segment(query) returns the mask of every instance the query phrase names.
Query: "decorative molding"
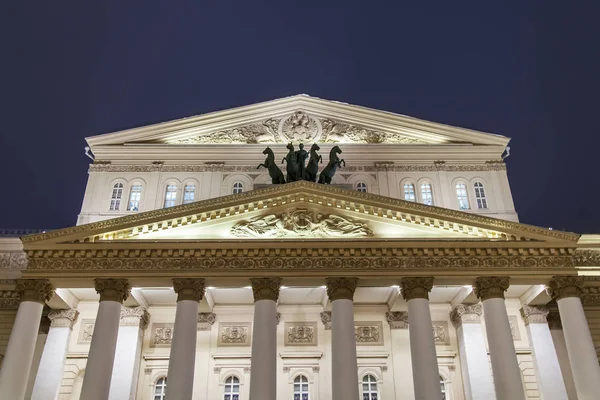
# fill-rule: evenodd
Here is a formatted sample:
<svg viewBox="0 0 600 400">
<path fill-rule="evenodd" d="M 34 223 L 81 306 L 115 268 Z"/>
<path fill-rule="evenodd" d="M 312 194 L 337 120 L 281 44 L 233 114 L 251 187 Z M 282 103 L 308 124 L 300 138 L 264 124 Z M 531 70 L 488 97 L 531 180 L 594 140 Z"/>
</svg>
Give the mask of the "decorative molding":
<svg viewBox="0 0 600 400">
<path fill-rule="evenodd" d="M 93 334 L 95 326 L 95 320 L 91 319 L 82 319 L 79 328 L 78 344 L 86 344 L 92 341 Z"/>
<path fill-rule="evenodd" d="M 453 308 L 450 314 L 450 318 L 454 326 L 457 328 L 464 323 L 480 323 L 482 314 L 482 305 L 478 303 L 479 304 L 460 304 Z"/>
<path fill-rule="evenodd" d="M 205 280 L 200 278 L 173 278 L 173 286 L 174 290 L 177 294 L 177 302 L 185 300 L 194 301 L 199 302 L 203 297 L 205 289 Z"/>
<path fill-rule="evenodd" d="M 202 134 L 182 139 L 167 140 L 167 144 L 183 145 L 190 144 L 244 144 L 267 143 L 278 143 L 283 142 L 277 131 L 281 120 L 275 119 L 267 119 L 265 121 L 235 128 L 218 131 L 207 132 Z"/>
<path fill-rule="evenodd" d="M 382 322 L 377 321 L 375 322 L 355 322 L 355 339 L 357 346 L 373 345 L 382 346 L 383 344 L 383 326 Z"/>
<path fill-rule="evenodd" d="M 504 299 L 504 292 L 508 289 L 510 285 L 509 281 L 509 277 L 505 276 L 491 276 L 487 277 L 481 277 L 477 278 L 474 286 L 473 287 L 476 297 L 483 301 L 494 298 L 499 298 Z"/>
<path fill-rule="evenodd" d="M 320 372 L 320 367 L 318 366 L 312 366 L 312 369 L 313 373 L 317 373 Z"/>
<path fill-rule="evenodd" d="M 330 119 L 323 119 L 320 121 L 323 131 L 321 141 L 325 143 L 345 143 L 368 144 L 378 144 L 382 143 L 389 144 L 402 144 L 407 145 L 426 144 L 430 144 L 429 142 L 393 132 L 386 132 L 374 130 L 351 124 L 341 122 Z"/>
<path fill-rule="evenodd" d="M 216 315 L 213 313 L 199 313 L 198 316 L 198 330 L 201 331 L 210 331 L 216 319 Z"/>
<path fill-rule="evenodd" d="M 331 330 L 331 311 L 324 311 L 320 313 L 321 321 L 323 323 L 325 330 Z"/>
<path fill-rule="evenodd" d="M 304 143 L 316 141 L 321 136 L 322 130 L 320 121 L 301 111 L 297 111 L 285 119 L 281 120 L 278 131 L 281 141 L 285 143 L 289 142 L 300 143 L 304 142 Z"/>
<path fill-rule="evenodd" d="M 518 325 L 518 320 L 517 316 L 513 315 L 509 315 L 508 317 L 509 321 L 509 325 L 511 330 L 511 334 L 514 341 L 520 341 L 521 339 L 520 331 Z"/>
<path fill-rule="evenodd" d="M 450 345 L 450 339 L 448 325 L 447 321 L 432 321 L 432 328 L 434 339 L 435 345 Z"/>
<path fill-rule="evenodd" d="M 600 287 L 583 287 L 582 290 L 581 301 L 584 306 L 600 306 Z"/>
<path fill-rule="evenodd" d="M 354 237 L 368 237 L 373 236 L 373 232 L 364 221 L 357 220 L 337 214 L 325 214 L 315 211 L 304 209 L 297 209 L 278 214 L 270 214 L 257 216 L 247 221 L 240 221 L 230 229 L 230 233 L 236 237 L 247 238 L 275 238 L 295 236 L 321 238 L 341 237 L 345 238 Z"/>
<path fill-rule="evenodd" d="M 350 278 L 344 277 L 338 278 L 326 278 L 327 294 L 330 301 L 334 301 L 340 299 L 344 299 L 353 300 L 354 293 L 359 279 L 351 277 Z"/>
<path fill-rule="evenodd" d="M 386 319 L 389 324 L 391 329 L 408 329 L 408 312 L 402 311 L 397 312 L 393 312 L 389 311 L 390 312 L 386 312 Z"/>
<path fill-rule="evenodd" d="M 552 299 L 557 300 L 568 297 L 581 297 L 583 291 L 584 279 L 580 276 L 555 276 L 549 283 L 546 289 L 547 293 Z"/>
<path fill-rule="evenodd" d="M 284 346 L 318 346 L 318 335 L 317 322 L 285 322 L 284 327 L 285 336 L 284 337 Z"/>
<path fill-rule="evenodd" d="M 388 366 L 386 365 L 381 365 L 380 368 L 381 372 L 383 373 L 388 371 Z"/>
<path fill-rule="evenodd" d="M 150 315 L 145 307 L 122 307 L 120 315 L 120 325 L 125 326 L 138 326 L 141 330 L 145 330 L 149 324 Z"/>
<path fill-rule="evenodd" d="M 127 279 L 98 278 L 93 281 L 95 281 L 95 289 L 100 296 L 100 302 L 105 301 L 114 301 L 119 303 L 123 303 L 129 296 L 130 292 L 130 286 Z"/>
<path fill-rule="evenodd" d="M 0 290 L 0 309 L 5 310 L 18 309 L 20 302 L 20 293 L 15 290 Z"/>
<path fill-rule="evenodd" d="M 54 296 L 54 289 L 49 280 L 45 279 L 19 279 L 17 281 L 15 291 L 19 294 L 21 302 L 29 301 L 41 303 L 43 305 Z"/>
<path fill-rule="evenodd" d="M 49 312 L 48 317 L 50 321 L 50 327 L 67 327 L 70 329 L 72 329 L 77 320 L 79 313 L 76 309 L 67 309 L 63 310 L 53 310 Z"/>
<path fill-rule="evenodd" d="M 251 342 L 251 323 L 219 323 L 218 339 L 217 346 L 250 346 Z"/>
<path fill-rule="evenodd" d="M 583 249 L 579 249 L 574 252 L 573 257 L 574 265 L 578 267 L 595 266 L 597 267 L 600 266 L 600 251 L 598 250 Z"/>
<path fill-rule="evenodd" d="M 281 278 L 252 278 L 250 279 L 253 295 L 254 301 L 265 300 L 271 300 L 276 302 L 278 299 L 281 283 Z"/>
<path fill-rule="evenodd" d="M 174 329 L 174 323 L 154 323 L 151 325 L 150 342 L 150 348 L 158 347 L 156 348 L 165 347 L 170 347 L 172 342 Z"/>
<path fill-rule="evenodd" d="M 407 301 L 418 298 L 429 299 L 428 294 L 431 290 L 433 286 L 434 277 L 406 277 L 401 279 L 400 285 L 403 298 Z"/>
<path fill-rule="evenodd" d="M 17 270 L 21 271 L 27 269 L 27 259 L 25 251 L 10 251 L 8 252 L 0 252 L 0 270 Z"/>
<path fill-rule="evenodd" d="M 402 172 L 436 172 L 440 171 L 451 172 L 475 172 L 498 171 L 502 171 L 506 170 L 506 166 L 503 161 L 489 161 L 484 164 L 469 164 L 449 165 L 444 162 L 435 162 L 432 164 L 407 164 L 407 165 L 391 163 L 376 163 L 375 168 L 379 171 Z"/>
<path fill-rule="evenodd" d="M 544 324 L 548 323 L 547 318 L 549 311 L 547 307 L 543 306 L 536 306 L 524 305 L 520 310 L 521 315 L 524 322 L 526 326 L 532 323 L 544 323 Z"/>
</svg>

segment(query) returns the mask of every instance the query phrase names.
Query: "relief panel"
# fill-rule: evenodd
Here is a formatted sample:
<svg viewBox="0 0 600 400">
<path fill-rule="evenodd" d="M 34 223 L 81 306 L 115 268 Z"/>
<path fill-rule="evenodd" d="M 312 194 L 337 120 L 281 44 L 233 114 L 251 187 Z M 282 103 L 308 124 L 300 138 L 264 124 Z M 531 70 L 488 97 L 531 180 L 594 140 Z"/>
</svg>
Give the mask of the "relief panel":
<svg viewBox="0 0 600 400">
<path fill-rule="evenodd" d="M 289 346 L 316 346 L 318 343 L 317 322 L 285 322 L 284 327 L 284 345 Z"/>
<path fill-rule="evenodd" d="M 383 345 L 383 326 L 382 322 L 355 322 L 355 338 L 357 346 L 372 345 Z"/>
<path fill-rule="evenodd" d="M 219 323 L 218 338 L 217 346 L 250 346 L 251 342 L 251 323 Z"/>
</svg>

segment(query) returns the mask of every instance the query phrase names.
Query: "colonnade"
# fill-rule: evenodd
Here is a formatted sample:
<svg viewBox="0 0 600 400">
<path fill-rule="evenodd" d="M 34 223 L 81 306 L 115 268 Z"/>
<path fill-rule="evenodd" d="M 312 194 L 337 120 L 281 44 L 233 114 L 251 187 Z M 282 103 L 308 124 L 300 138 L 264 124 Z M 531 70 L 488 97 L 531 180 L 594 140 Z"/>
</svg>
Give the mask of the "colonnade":
<svg viewBox="0 0 600 400">
<path fill-rule="evenodd" d="M 582 400 L 595 398 L 600 391 L 600 368 L 581 302 L 583 279 L 575 276 L 557 276 L 548 284 L 548 290 L 557 303 L 564 335 L 556 333 L 555 317 L 545 307 L 523 306 L 521 312 L 526 324 L 536 367 L 538 382 L 544 399 L 564 399 L 576 395 Z M 509 287 L 509 277 L 482 277 L 475 280 L 474 291 L 481 304 L 461 304 L 452 309 L 450 317 L 457 330 L 465 395 L 466 399 L 484 399 L 513 400 L 526 399 L 503 294 Z M 140 338 L 149 317 L 143 308 L 127 309 L 121 305 L 129 295 L 130 289 L 127 279 L 95 279 L 95 288 L 101 296 L 80 398 L 88 400 L 123 399 L 135 392 L 138 371 L 128 360 L 141 349 L 141 339 L 132 348 L 121 350 L 115 359 L 121 338 L 127 335 Z M 18 281 L 17 287 L 21 300 L 0 374 L 0 392 L 3 398 L 24 399 L 43 307 L 53 294 L 54 289 L 47 280 L 24 279 Z M 428 297 L 435 279 L 431 277 L 406 277 L 397 282 L 408 305 L 408 321 L 415 399 L 440 399 L 439 375 Z M 278 277 L 250 278 L 254 301 L 254 316 L 251 358 L 250 400 L 276 400 L 277 329 L 276 308 L 281 282 Z M 332 356 L 332 400 L 359 400 L 353 302 L 358 279 L 353 277 L 326 278 L 327 293 L 331 302 Z M 200 278 L 174 278 L 173 285 L 177 298 L 174 332 L 169 360 L 167 393 L 169 400 L 191 399 L 193 390 L 198 308 L 204 294 L 205 280 Z M 58 393 L 71 329 L 77 318 L 76 310 L 55 310 L 50 313 L 51 326 L 34 385 L 32 399 L 54 399 Z M 479 322 L 483 313 L 491 365 L 490 371 L 484 335 Z"/>
</svg>

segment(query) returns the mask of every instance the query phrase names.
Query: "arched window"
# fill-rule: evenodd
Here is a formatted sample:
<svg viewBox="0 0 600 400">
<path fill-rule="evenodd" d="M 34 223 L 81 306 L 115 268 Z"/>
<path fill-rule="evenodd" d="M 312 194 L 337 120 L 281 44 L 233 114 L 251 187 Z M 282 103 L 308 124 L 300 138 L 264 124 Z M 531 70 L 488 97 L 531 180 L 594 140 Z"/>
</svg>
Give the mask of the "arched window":
<svg viewBox="0 0 600 400">
<path fill-rule="evenodd" d="M 193 184 L 186 184 L 184 188 L 184 191 L 183 204 L 187 204 L 195 201 L 195 185 Z"/>
<path fill-rule="evenodd" d="M 165 400 L 167 399 L 166 394 L 167 378 L 163 376 L 163 378 L 158 379 L 154 387 L 154 395 L 153 400 Z"/>
<path fill-rule="evenodd" d="M 457 183 L 455 187 L 459 208 L 461 210 L 467 210 L 471 207 L 469 207 L 469 203 L 466 184 L 462 183 Z"/>
<path fill-rule="evenodd" d="M 224 400 L 240 400 L 240 388 L 239 379 L 234 376 L 230 376 L 225 380 L 224 395 Z"/>
<path fill-rule="evenodd" d="M 309 392 L 308 381 L 307 377 L 303 375 L 298 375 L 294 380 L 294 395 L 293 400 L 309 400 Z"/>
<path fill-rule="evenodd" d="M 366 183 L 362 182 L 358 182 L 356 185 L 356 190 L 360 192 L 367 192 L 367 187 Z"/>
<path fill-rule="evenodd" d="M 232 193 L 234 194 L 238 194 L 243 192 L 243 183 L 238 181 L 233 184 L 233 188 Z"/>
<path fill-rule="evenodd" d="M 170 184 L 166 186 L 166 191 L 164 204 L 164 208 L 172 207 L 175 206 L 176 199 L 177 195 L 177 185 L 172 184 Z"/>
<path fill-rule="evenodd" d="M 375 377 L 369 374 L 363 377 L 362 382 L 362 400 L 378 400 L 377 382 Z"/>
<path fill-rule="evenodd" d="M 128 205 L 127 210 L 130 211 L 139 211 L 139 206 L 141 198 L 142 189 L 142 185 L 140 184 L 135 184 L 131 186 L 131 188 Z"/>
<path fill-rule="evenodd" d="M 439 377 L 440 381 L 440 385 L 442 397 L 442 400 L 446 400 L 447 398 L 446 384 L 444 378 L 440 375 Z"/>
<path fill-rule="evenodd" d="M 488 207 L 483 184 L 480 182 L 475 182 L 474 185 L 476 201 L 477 201 L 477 208 L 480 209 L 487 209 Z"/>
<path fill-rule="evenodd" d="M 414 202 L 416 200 L 415 195 L 415 188 L 414 184 L 410 183 L 405 183 L 404 186 L 404 199 L 408 201 L 412 201 Z"/>
<path fill-rule="evenodd" d="M 123 184 L 121 183 L 118 183 L 114 184 L 111 197 L 110 208 L 108 208 L 112 211 L 116 211 L 119 210 L 122 196 L 123 188 Z"/>
<path fill-rule="evenodd" d="M 429 205 L 433 205 L 432 187 L 430 183 L 422 183 L 421 186 L 421 199 L 423 204 Z"/>
</svg>

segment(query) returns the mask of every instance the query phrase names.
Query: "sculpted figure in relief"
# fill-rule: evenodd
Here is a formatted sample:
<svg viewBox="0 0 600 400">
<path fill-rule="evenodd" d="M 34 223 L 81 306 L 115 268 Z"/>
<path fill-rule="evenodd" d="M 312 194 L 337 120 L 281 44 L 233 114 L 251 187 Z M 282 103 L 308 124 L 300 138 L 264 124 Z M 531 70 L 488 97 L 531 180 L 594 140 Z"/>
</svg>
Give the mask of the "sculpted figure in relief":
<svg viewBox="0 0 600 400">
<path fill-rule="evenodd" d="M 302 111 L 298 111 L 283 122 L 281 132 L 289 141 L 309 141 L 315 139 L 319 132 L 318 126 L 316 121 Z"/>
</svg>

